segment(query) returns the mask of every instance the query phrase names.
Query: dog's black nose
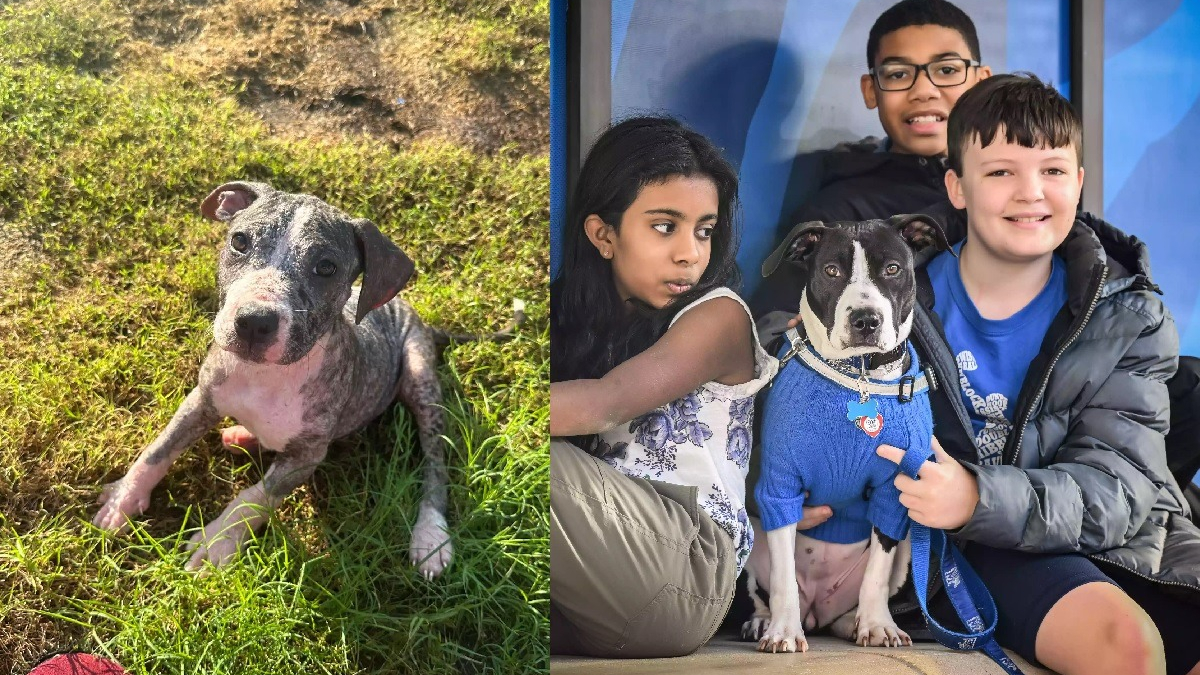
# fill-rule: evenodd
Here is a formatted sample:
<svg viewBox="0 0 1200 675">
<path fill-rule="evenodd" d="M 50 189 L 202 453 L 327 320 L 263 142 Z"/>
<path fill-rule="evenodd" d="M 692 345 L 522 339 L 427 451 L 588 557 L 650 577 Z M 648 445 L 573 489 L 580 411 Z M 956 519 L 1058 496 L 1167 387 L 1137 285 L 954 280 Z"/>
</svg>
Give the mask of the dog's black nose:
<svg viewBox="0 0 1200 675">
<path fill-rule="evenodd" d="M 238 310 L 235 322 L 235 329 L 239 338 L 250 344 L 260 343 L 268 341 L 276 334 L 279 324 L 279 313 L 263 308 L 249 307 L 243 307 Z"/>
<path fill-rule="evenodd" d="M 853 330 L 857 333 L 864 336 L 868 336 L 876 332 L 881 325 L 882 317 L 878 311 L 871 309 L 856 309 L 851 312 L 850 319 L 850 323 Z"/>
</svg>

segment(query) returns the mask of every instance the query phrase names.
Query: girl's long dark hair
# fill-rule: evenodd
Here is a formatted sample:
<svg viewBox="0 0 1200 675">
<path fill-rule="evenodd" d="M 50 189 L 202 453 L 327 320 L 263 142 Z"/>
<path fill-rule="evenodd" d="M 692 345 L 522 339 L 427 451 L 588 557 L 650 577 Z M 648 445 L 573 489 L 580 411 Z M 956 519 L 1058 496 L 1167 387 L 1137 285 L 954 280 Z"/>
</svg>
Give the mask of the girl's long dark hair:
<svg viewBox="0 0 1200 675">
<path fill-rule="evenodd" d="M 737 210 L 737 174 L 710 140 L 673 119 L 660 117 L 634 117 L 608 128 L 594 144 L 584 163 L 568 207 L 561 273 L 551 282 L 551 381 L 600 377 L 619 364 L 645 350 L 660 338 L 678 310 L 718 286 L 737 287 L 740 278 L 735 259 L 738 245 Z M 698 283 L 659 311 L 634 300 L 635 311 L 630 311 L 617 293 L 610 261 L 603 258 L 585 234 L 584 221 L 593 213 L 618 231 L 623 215 L 645 186 L 664 182 L 672 178 L 705 176 L 714 182 L 718 195 L 718 219 L 712 235 L 710 261 Z"/>
</svg>

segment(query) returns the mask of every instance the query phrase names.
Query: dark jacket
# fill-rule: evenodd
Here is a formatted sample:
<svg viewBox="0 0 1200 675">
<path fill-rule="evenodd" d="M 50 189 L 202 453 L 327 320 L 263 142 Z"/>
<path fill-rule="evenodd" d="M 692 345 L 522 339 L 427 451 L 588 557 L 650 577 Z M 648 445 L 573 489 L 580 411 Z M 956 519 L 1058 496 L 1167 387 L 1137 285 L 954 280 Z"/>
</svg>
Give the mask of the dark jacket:
<svg viewBox="0 0 1200 675">
<path fill-rule="evenodd" d="M 932 204 L 943 203 L 949 207 L 944 185 L 945 158 L 921 156 L 884 151 L 885 141 L 872 136 L 857 142 L 842 144 L 824 153 L 818 190 L 790 218 L 780 224 L 775 241 L 780 243 L 797 224 L 814 221 L 832 222 L 884 219 L 896 214 L 925 213 Z M 794 269 L 779 270 L 761 282 L 749 300 L 754 316 L 777 310 L 796 312 L 803 281 Z M 759 270 L 748 270 L 747 274 L 757 274 Z"/>
<path fill-rule="evenodd" d="M 1179 339 L 1172 318 L 1156 294 L 1144 243 L 1085 213 L 1057 251 L 1067 265 L 1068 302 L 1050 326 L 1038 356 L 1030 364 L 1013 412 L 1014 424 L 999 466 L 979 466 L 967 411 L 961 397 L 956 363 L 933 309 L 932 291 L 924 266 L 932 254 L 919 259 L 919 305 L 911 334 L 939 385 L 930 398 L 935 420 L 935 435 L 949 454 L 961 459 L 977 479 L 981 498 L 970 521 L 954 534 L 961 541 L 1032 552 L 1081 552 L 1100 564 L 1119 567 L 1200 602 L 1200 529 L 1189 520 L 1189 507 L 1168 469 L 1164 449 L 1169 413 L 1167 380 L 1176 372 Z M 949 218 L 946 230 L 952 243 L 964 237 L 961 218 Z"/>
</svg>

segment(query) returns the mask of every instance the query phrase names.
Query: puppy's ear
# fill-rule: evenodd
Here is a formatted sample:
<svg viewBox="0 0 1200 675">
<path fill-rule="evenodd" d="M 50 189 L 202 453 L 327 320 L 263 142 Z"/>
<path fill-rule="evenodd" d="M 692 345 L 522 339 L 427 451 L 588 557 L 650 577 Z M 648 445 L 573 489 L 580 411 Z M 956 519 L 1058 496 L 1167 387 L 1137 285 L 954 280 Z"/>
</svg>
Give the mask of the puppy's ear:
<svg viewBox="0 0 1200 675">
<path fill-rule="evenodd" d="M 939 222 L 931 216 L 923 214 L 895 215 L 886 221 L 895 229 L 914 251 L 919 251 L 931 246 L 935 247 L 939 250 L 947 250 L 951 248 L 947 238 Z"/>
<path fill-rule="evenodd" d="M 415 267 L 413 261 L 392 242 L 381 233 L 374 223 L 365 219 L 357 219 L 352 221 L 355 231 L 363 267 L 363 277 L 356 312 L 356 323 L 360 323 L 366 314 L 391 300 L 407 283 L 413 274 Z"/>
<path fill-rule="evenodd" d="M 232 219 L 235 214 L 247 208 L 260 197 L 274 190 L 269 185 L 262 183 L 237 181 L 224 184 L 212 191 L 203 201 L 201 205 L 201 211 L 203 216 L 211 220 L 226 222 Z"/>
<path fill-rule="evenodd" d="M 767 257 L 762 266 L 762 276 L 766 277 L 772 274 L 779 266 L 784 261 L 803 263 L 812 253 L 829 228 L 820 222 L 812 221 L 797 224 L 785 238 L 781 244 Z"/>
</svg>

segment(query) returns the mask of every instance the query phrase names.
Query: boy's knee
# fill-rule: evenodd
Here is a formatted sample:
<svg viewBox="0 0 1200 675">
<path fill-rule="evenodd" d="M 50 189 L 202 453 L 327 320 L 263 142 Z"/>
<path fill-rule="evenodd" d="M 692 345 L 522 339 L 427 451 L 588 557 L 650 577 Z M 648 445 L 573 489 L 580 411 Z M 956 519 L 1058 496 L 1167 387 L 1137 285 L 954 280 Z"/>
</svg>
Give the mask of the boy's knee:
<svg viewBox="0 0 1200 675">
<path fill-rule="evenodd" d="M 1126 602 L 1115 609 L 1105 620 L 1102 636 L 1102 641 L 1108 645 L 1111 651 L 1114 665 L 1119 665 L 1119 672 L 1131 673 L 1131 675 L 1161 673 L 1165 657 L 1164 647 L 1161 636 L 1151 619 L 1143 609 L 1126 596 Z"/>
<path fill-rule="evenodd" d="M 1045 665 L 1066 675 L 1105 673 L 1125 675 L 1162 674 L 1166 665 L 1162 639 L 1149 615 L 1119 587 L 1105 582 L 1094 582 L 1078 587 L 1066 595 L 1050 610 L 1037 633 L 1037 658 Z"/>
</svg>

